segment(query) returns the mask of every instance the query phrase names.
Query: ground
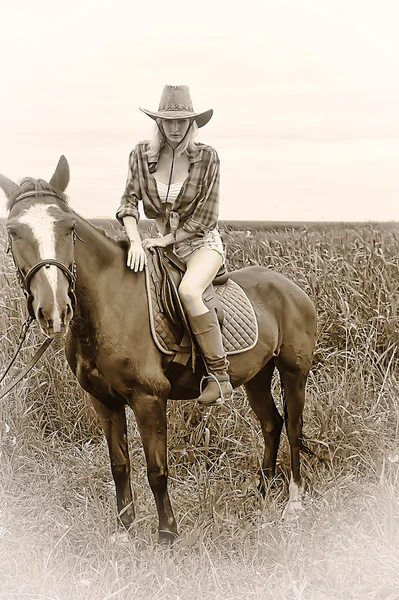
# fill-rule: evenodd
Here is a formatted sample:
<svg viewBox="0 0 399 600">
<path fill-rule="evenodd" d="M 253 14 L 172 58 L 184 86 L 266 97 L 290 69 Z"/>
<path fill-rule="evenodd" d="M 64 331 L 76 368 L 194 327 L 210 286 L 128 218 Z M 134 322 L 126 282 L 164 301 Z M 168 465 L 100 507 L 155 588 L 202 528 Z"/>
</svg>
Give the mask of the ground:
<svg viewBox="0 0 399 600">
<path fill-rule="evenodd" d="M 397 600 L 399 585 L 399 556 L 398 329 L 399 245 L 395 226 L 370 224 L 319 229 L 291 228 L 275 231 L 223 232 L 230 269 L 251 264 L 264 264 L 291 277 L 307 291 L 316 304 L 319 324 L 317 346 L 308 387 L 303 429 L 308 445 L 325 460 L 302 455 L 302 469 L 305 485 L 304 509 L 296 518 L 284 519 L 282 515 L 288 496 L 289 459 L 286 435 L 282 435 L 276 480 L 265 501 L 258 495 L 256 475 L 262 455 L 262 443 L 257 422 L 240 389 L 226 406 L 205 410 L 192 403 L 169 402 L 169 434 L 170 493 L 181 536 L 172 550 L 156 546 L 156 510 L 146 478 L 144 458 L 133 415 L 128 413 L 133 485 L 137 519 L 128 537 L 115 536 L 115 498 L 106 447 L 95 416 L 66 365 L 61 342 L 54 343 L 33 373 L 0 403 L 0 547 L 0 599 L 104 600 L 109 599 L 189 599 Z M 13 353 L 24 314 L 24 302 L 8 256 L 0 257 L 0 373 Z M 21 367 L 43 339 L 38 329 L 33 329 L 16 368 Z M 281 409 L 279 382 L 274 380 L 274 393 Z"/>
</svg>

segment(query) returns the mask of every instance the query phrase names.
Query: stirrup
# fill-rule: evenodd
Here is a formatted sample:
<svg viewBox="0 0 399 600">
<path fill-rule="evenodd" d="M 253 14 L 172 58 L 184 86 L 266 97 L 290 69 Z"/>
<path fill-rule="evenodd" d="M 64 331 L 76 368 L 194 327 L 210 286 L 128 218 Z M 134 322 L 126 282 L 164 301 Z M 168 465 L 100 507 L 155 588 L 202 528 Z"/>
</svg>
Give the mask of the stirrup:
<svg viewBox="0 0 399 600">
<path fill-rule="evenodd" d="M 230 379 L 228 375 L 217 376 L 211 373 L 206 376 L 202 376 L 200 383 L 200 396 L 204 392 L 203 385 L 204 382 L 208 383 L 212 381 L 216 382 L 218 386 L 220 396 L 215 400 L 209 402 L 198 400 L 199 404 L 203 406 L 214 406 L 224 404 L 225 400 L 230 398 L 232 394 L 224 395 L 220 383 L 225 382 L 230 382 Z"/>
</svg>

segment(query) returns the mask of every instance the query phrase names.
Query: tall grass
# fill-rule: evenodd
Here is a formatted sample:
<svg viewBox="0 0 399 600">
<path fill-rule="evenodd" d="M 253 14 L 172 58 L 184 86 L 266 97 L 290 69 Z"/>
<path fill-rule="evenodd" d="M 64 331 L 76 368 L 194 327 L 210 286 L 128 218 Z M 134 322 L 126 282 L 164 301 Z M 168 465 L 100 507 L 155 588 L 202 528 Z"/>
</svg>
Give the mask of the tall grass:
<svg viewBox="0 0 399 600">
<path fill-rule="evenodd" d="M 399 586 L 399 545 L 398 324 L 399 244 L 395 227 L 369 225 L 311 230 L 292 229 L 254 232 L 223 231 L 230 270 L 257 263 L 282 272 L 306 290 L 317 306 L 318 336 L 313 368 L 308 382 L 303 431 L 311 448 L 326 460 L 302 456 L 306 493 L 303 514 L 286 522 L 281 516 L 288 495 L 289 453 L 285 433 L 280 447 L 277 482 L 264 501 L 256 488 L 263 447 L 258 423 L 239 389 L 228 406 L 205 410 L 189 402 L 168 403 L 169 434 L 170 493 L 181 535 L 172 553 L 155 545 L 156 512 L 145 474 L 145 462 L 135 421 L 129 413 L 130 449 L 137 520 L 128 538 L 115 537 L 115 502 L 106 445 L 87 398 L 66 366 L 62 344 L 53 344 L 31 375 L 0 403 L 0 598 L 99 599 L 276 599 L 397 599 Z M 0 254 L 0 372 L 5 367 L 16 346 L 20 326 L 27 314 L 9 256 Z M 24 365 L 43 338 L 33 326 L 15 369 Z M 274 380 L 274 392 L 280 408 L 279 382 Z M 5 246 L 4 231 L 0 231 L 0 246 Z M 209 448 L 205 442 L 205 429 L 210 432 Z"/>
</svg>

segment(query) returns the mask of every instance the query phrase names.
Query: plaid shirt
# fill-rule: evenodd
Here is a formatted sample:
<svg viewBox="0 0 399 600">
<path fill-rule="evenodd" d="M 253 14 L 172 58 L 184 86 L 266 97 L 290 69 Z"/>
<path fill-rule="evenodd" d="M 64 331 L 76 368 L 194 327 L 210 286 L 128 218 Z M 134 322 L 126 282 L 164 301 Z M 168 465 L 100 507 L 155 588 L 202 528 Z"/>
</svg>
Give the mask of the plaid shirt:
<svg viewBox="0 0 399 600">
<path fill-rule="evenodd" d="M 179 227 L 182 227 L 185 231 L 202 236 L 208 231 L 214 229 L 217 225 L 218 219 L 219 197 L 220 164 L 218 154 L 212 147 L 197 142 L 195 151 L 187 152 L 189 160 L 189 172 L 180 192 L 173 205 L 173 211 L 179 212 L 180 222 Z M 157 161 L 148 162 L 148 158 L 144 153 L 148 148 L 148 142 L 140 142 L 133 150 L 129 157 L 129 166 L 126 186 L 116 217 L 122 225 L 124 216 L 133 216 L 139 221 L 138 202 L 142 200 L 145 214 L 147 218 L 165 218 L 166 205 L 159 197 L 155 178 L 151 175 L 157 170 Z"/>
</svg>

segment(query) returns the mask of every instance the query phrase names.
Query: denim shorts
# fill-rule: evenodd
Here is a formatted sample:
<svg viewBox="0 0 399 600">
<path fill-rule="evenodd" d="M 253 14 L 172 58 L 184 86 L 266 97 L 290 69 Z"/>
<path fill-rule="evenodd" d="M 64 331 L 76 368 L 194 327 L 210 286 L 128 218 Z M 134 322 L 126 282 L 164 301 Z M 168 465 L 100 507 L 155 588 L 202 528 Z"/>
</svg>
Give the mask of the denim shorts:
<svg viewBox="0 0 399 600">
<path fill-rule="evenodd" d="M 196 251 L 202 248 L 208 248 L 214 250 L 220 254 L 223 260 L 223 264 L 225 261 L 225 253 L 221 237 L 219 231 L 215 228 L 207 233 L 203 236 L 194 236 L 190 238 L 174 244 L 174 251 L 179 258 L 186 262 L 191 255 Z"/>
</svg>

